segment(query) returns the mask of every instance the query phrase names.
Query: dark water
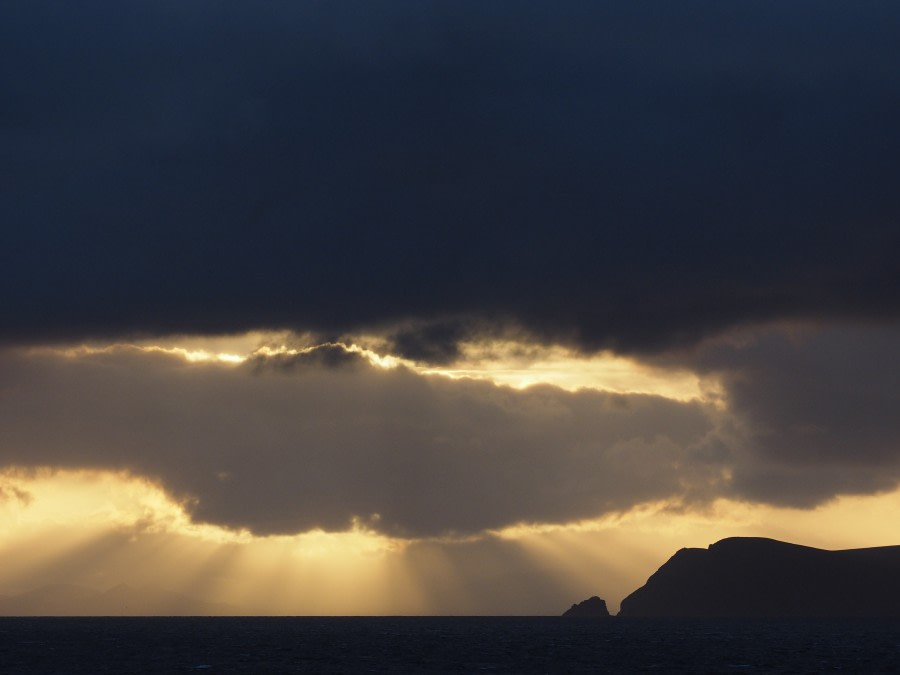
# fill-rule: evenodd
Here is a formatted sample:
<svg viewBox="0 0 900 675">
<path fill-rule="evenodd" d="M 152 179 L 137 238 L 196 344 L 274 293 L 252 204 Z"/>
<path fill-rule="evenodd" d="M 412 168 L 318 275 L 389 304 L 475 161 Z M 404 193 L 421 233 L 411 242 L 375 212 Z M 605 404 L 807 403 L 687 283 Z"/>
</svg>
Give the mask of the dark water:
<svg viewBox="0 0 900 675">
<path fill-rule="evenodd" d="M 900 670 L 900 620 L 675 620 L 641 619 L 573 620 L 550 617 L 520 618 L 383 617 L 377 618 L 0 618 L 0 673 L 181 673 L 396 672 L 423 673 L 451 672 L 484 673 L 684 672 L 750 673 L 757 672 L 886 672 Z"/>
</svg>

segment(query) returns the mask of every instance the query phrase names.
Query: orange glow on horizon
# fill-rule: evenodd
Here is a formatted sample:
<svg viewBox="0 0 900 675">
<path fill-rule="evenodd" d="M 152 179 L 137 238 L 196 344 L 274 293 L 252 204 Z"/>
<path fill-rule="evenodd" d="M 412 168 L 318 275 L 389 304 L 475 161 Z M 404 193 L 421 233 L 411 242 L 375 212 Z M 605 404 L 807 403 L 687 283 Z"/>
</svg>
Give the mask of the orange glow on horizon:
<svg viewBox="0 0 900 675">
<path fill-rule="evenodd" d="M 101 590 L 123 583 L 138 587 L 153 585 L 210 602 L 228 603 L 239 614 L 408 614 L 557 613 L 589 595 L 601 595 L 614 613 L 622 597 L 641 585 L 654 570 L 681 547 L 703 547 L 728 536 L 765 536 L 828 549 L 897 544 L 893 525 L 900 510 L 900 490 L 871 497 L 842 497 L 809 512 L 719 500 L 704 510 L 680 510 L 667 503 L 646 504 L 624 513 L 568 524 L 521 525 L 459 539 L 399 540 L 361 529 L 337 533 L 314 531 L 295 535 L 262 537 L 194 522 L 157 484 L 119 471 L 6 470 L 0 474 L 0 552 L 5 562 L 0 571 L 0 593 L 15 594 L 49 583 L 71 583 Z M 543 582 L 551 599 L 528 599 Z"/>
</svg>

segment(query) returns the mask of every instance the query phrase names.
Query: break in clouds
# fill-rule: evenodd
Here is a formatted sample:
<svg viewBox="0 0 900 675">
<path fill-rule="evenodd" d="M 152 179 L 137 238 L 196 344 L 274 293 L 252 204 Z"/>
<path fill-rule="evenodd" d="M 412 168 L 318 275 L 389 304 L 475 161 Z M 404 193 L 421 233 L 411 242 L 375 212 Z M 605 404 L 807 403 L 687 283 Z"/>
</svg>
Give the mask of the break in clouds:
<svg viewBox="0 0 900 675">
<path fill-rule="evenodd" d="M 900 368 L 894 356 L 899 330 L 828 327 L 815 330 L 759 329 L 712 340 L 677 360 L 721 382 L 724 404 L 676 401 L 655 396 L 613 394 L 588 390 L 571 393 L 545 385 L 519 391 L 489 383 L 420 375 L 401 367 L 387 371 L 332 346 L 300 356 L 257 357 L 239 366 L 188 363 L 179 358 L 126 348 L 74 358 L 9 351 L 2 354 L 1 461 L 4 465 L 123 469 L 158 481 L 172 496 L 185 501 L 194 519 L 263 534 L 346 529 L 356 522 L 386 534 L 413 537 L 464 534 L 521 523 L 561 523 L 621 511 L 643 502 L 665 500 L 692 509 L 719 497 L 807 508 L 840 494 L 865 494 L 893 488 L 900 479 L 900 424 L 887 408 L 897 397 Z"/>
</svg>

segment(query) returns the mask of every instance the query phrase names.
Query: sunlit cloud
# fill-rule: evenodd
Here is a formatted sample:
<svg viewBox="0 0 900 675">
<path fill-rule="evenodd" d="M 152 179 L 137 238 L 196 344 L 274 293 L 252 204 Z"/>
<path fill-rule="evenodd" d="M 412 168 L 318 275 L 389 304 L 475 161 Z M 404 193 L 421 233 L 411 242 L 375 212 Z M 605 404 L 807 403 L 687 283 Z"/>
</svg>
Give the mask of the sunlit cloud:
<svg viewBox="0 0 900 675">
<path fill-rule="evenodd" d="M 27 471 L 13 468 L 0 473 L 0 487 L 5 496 L 0 502 L 0 551 L 7 562 L 0 571 L 0 592 L 18 592 L 62 578 L 69 582 L 102 589 L 125 582 L 139 587 L 149 583 L 208 601 L 230 603 L 252 613 L 354 613 L 354 603 L 339 592 L 340 586 L 353 587 L 378 580 L 373 578 L 386 556 L 400 554 L 406 545 L 357 527 L 345 532 L 330 533 L 314 530 L 290 536 L 257 537 L 245 532 L 192 522 L 182 506 L 151 481 L 124 472 L 40 469 Z M 359 603 L 363 588 L 356 597 L 355 612 L 376 613 L 376 602 Z M 325 591 L 329 589 L 335 593 L 329 601 Z"/>
<path fill-rule="evenodd" d="M 58 470 L 47 467 L 28 468 L 10 467 L 0 473 L 0 486 L 5 491 L 28 495 L 28 500 L 8 500 L 0 506 L 20 526 L 36 529 L 48 526 L 77 527 L 82 529 L 100 526 L 107 528 L 134 528 L 146 532 L 178 533 L 218 543 L 246 541 L 247 533 L 192 522 L 181 504 L 176 502 L 158 485 L 142 477 L 119 471 L 75 470 Z"/>
<path fill-rule="evenodd" d="M 127 343 L 115 343 L 101 346 L 81 344 L 76 346 L 56 347 L 35 347 L 28 349 L 29 353 L 35 354 L 50 353 L 64 356 L 68 358 L 76 358 L 101 354 L 112 354 L 123 351 L 133 351 L 151 354 L 155 353 L 176 356 L 192 363 L 200 363 L 215 362 L 234 365 L 242 363 L 248 358 L 244 355 L 225 352 L 213 352 L 202 349 L 190 349 L 179 346 L 146 345 Z"/>
<path fill-rule="evenodd" d="M 0 472 L 0 509 L 7 517 L 0 526 L 0 534 L 24 527 L 34 530 L 47 526 L 78 527 L 132 528 L 139 532 L 175 534 L 218 544 L 242 544 L 257 540 L 290 549 L 293 554 L 311 557 L 325 557 L 353 550 L 365 555 L 396 548 L 400 543 L 367 530 L 361 522 L 344 532 L 329 533 L 317 529 L 295 535 L 255 537 L 245 530 L 236 530 L 192 521 L 183 504 L 179 504 L 159 485 L 143 477 L 126 472 L 101 470 L 63 470 L 46 467 L 31 468 L 9 467 Z"/>
<path fill-rule="evenodd" d="M 677 400 L 689 400 L 703 398 L 700 379 L 688 370 L 656 368 L 642 364 L 634 359 L 619 356 L 607 351 L 586 355 L 561 346 L 544 346 L 505 342 L 488 343 L 465 343 L 460 346 L 461 358 L 449 367 L 417 367 L 420 372 L 456 378 L 477 378 L 520 389 L 541 384 L 549 384 L 568 391 L 591 389 L 621 393 L 637 393 L 657 395 Z"/>
<path fill-rule="evenodd" d="M 620 393 L 650 394 L 683 401 L 711 398 L 715 393 L 715 383 L 712 378 L 702 379 L 687 369 L 674 367 L 668 368 L 647 364 L 606 351 L 592 354 L 582 354 L 558 345 L 543 345 L 503 340 L 461 343 L 459 358 L 452 363 L 439 367 L 381 352 L 368 345 L 379 342 L 377 338 L 361 335 L 359 344 L 349 337 L 346 341 L 318 342 L 308 336 L 295 336 L 290 334 L 253 332 L 243 335 L 222 337 L 182 336 L 133 343 L 89 344 L 31 348 L 32 353 L 53 352 L 72 358 L 132 349 L 147 353 L 158 353 L 177 356 L 193 363 L 220 363 L 224 365 L 238 365 L 252 358 L 303 356 L 323 347 L 335 347 L 362 358 L 371 365 L 387 369 L 403 367 L 424 375 L 436 375 L 453 379 L 475 379 L 520 389 L 538 385 L 551 385 L 567 391 L 590 389 Z"/>
</svg>

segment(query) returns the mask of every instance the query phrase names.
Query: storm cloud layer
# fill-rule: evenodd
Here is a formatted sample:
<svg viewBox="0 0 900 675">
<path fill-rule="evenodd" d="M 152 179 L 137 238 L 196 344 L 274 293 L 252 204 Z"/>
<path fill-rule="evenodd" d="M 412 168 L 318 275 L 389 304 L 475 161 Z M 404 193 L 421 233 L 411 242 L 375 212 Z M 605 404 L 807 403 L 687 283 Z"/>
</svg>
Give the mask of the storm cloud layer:
<svg viewBox="0 0 900 675">
<path fill-rule="evenodd" d="M 329 336 L 365 330 L 392 335 L 397 351 L 428 362 L 451 359 L 456 341 L 496 320 L 524 328 L 536 339 L 641 352 L 694 343 L 729 326 L 776 318 L 896 317 L 900 306 L 900 236 L 900 61 L 897 57 L 900 11 L 896 2 L 621 2 L 496 4 L 477 2 L 231 2 L 143 0 L 63 3 L 34 0 L 0 7 L 2 109 L 0 113 L 0 339 L 13 342 L 134 334 L 234 332 L 259 328 L 290 328 Z"/>
<path fill-rule="evenodd" d="M 521 392 L 485 383 L 422 377 L 404 369 L 385 371 L 349 357 L 344 363 L 327 365 L 320 359 L 263 359 L 237 368 L 191 365 L 178 358 L 124 350 L 71 360 L 53 356 L 3 359 L 5 389 L 0 414 L 3 437 L 1 462 L 6 465 L 120 469 L 157 480 L 177 498 L 193 500 L 189 507 L 195 519 L 266 533 L 293 533 L 315 528 L 343 531 L 355 521 L 390 534 L 421 535 L 474 532 L 521 522 L 562 522 L 627 508 L 636 503 L 703 489 L 717 468 L 692 461 L 711 425 L 701 406 L 647 396 L 627 396 L 588 392 L 574 395 L 548 386 Z"/>
<path fill-rule="evenodd" d="M 411 537 L 470 534 L 520 523 L 568 523 L 662 500 L 686 508 L 700 508 L 718 497 L 808 508 L 845 494 L 871 494 L 895 488 L 900 480 L 900 427 L 891 407 L 900 395 L 900 367 L 895 356 L 898 328 L 831 328 L 766 328 L 708 341 L 680 360 L 721 386 L 721 400 L 682 402 L 654 396 L 583 390 L 573 393 L 546 385 L 517 390 L 484 382 L 420 375 L 405 368 L 381 369 L 334 344 L 299 356 L 256 357 L 239 366 L 189 363 L 178 357 L 123 347 L 77 357 L 8 351 L 0 355 L 0 462 L 3 466 L 116 469 L 153 479 L 185 504 L 194 519 L 263 534 L 346 529 L 354 523 L 388 534 Z"/>
<path fill-rule="evenodd" d="M 808 508 L 841 494 L 869 494 L 894 488 L 900 479 L 900 429 L 893 406 L 899 398 L 900 244 L 900 7 L 896 2 L 748 1 L 538 3 L 430 2 L 231 2 L 150 0 L 67 2 L 33 1 L 0 5 L 0 396 L 0 466 L 121 469 L 156 480 L 198 520 L 263 534 L 346 529 L 354 524 L 409 538 L 473 533 L 523 522 L 565 523 L 660 500 L 689 507 L 721 497 Z M 525 390 L 419 374 L 421 364 L 462 364 L 461 344 L 524 350 L 540 344 L 629 354 L 642 363 L 698 375 L 707 397 L 687 403 L 656 396 L 538 386 Z M 31 346 L 151 342 L 147 336 L 212 336 L 278 329 L 310 351 L 292 355 L 263 351 L 241 365 L 201 364 L 135 346 L 64 354 Z M 417 363 L 386 370 L 368 363 L 349 342 Z"/>
</svg>

